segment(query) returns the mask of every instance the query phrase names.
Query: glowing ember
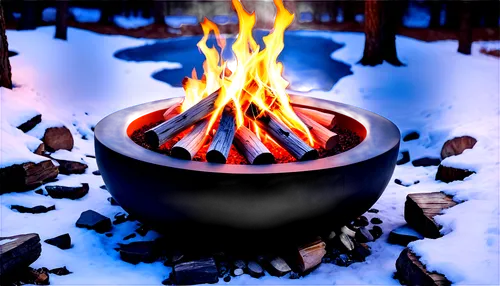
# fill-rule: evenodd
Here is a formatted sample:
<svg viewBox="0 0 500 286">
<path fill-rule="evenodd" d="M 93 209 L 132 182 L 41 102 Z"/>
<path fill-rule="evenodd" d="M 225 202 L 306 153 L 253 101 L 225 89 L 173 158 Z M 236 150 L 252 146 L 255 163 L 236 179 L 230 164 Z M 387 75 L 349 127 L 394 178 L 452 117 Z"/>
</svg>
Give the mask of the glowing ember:
<svg viewBox="0 0 500 286">
<path fill-rule="evenodd" d="M 183 112 L 218 89 L 220 89 L 220 96 L 216 103 L 216 110 L 210 116 L 210 127 L 206 130 L 212 130 L 211 126 L 216 122 L 225 106 L 229 103 L 233 104 L 235 109 L 237 126 L 239 127 L 243 125 L 254 131 L 260 139 L 268 136 L 263 135 L 255 123 L 245 117 L 245 111 L 252 102 L 262 112 L 267 111 L 273 114 L 300 136 L 306 139 L 312 147 L 314 142 L 309 130 L 297 116 L 291 107 L 286 89 L 289 84 L 282 76 L 283 66 L 277 59 L 284 47 L 284 31 L 293 21 L 294 15 L 287 11 L 281 0 L 274 0 L 277 12 L 273 29 L 263 39 L 265 47 L 260 47 L 253 37 L 252 32 L 256 19 L 255 13 L 247 13 L 239 0 L 231 0 L 239 20 L 239 33 L 236 40 L 231 47 L 236 61 L 230 64 L 221 57 L 226 44 L 225 39 L 220 34 L 217 25 L 205 18 L 201 25 L 204 33 L 203 37 L 197 45 L 206 58 L 203 67 L 204 71 L 202 79 L 198 79 L 194 69 L 191 78 L 186 78 L 183 83 L 186 94 L 182 107 Z M 207 41 L 211 32 L 215 35 L 218 48 L 207 46 Z"/>
</svg>

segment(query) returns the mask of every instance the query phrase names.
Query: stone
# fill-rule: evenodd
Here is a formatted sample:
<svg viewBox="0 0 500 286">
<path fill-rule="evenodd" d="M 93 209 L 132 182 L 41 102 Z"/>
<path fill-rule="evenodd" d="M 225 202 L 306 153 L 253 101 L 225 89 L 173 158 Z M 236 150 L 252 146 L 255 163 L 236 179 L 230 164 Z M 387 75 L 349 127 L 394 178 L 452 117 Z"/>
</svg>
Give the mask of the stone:
<svg viewBox="0 0 500 286">
<path fill-rule="evenodd" d="M 223 280 L 223 281 L 227 283 L 231 281 L 231 277 L 228 275 L 224 277 Z"/>
<path fill-rule="evenodd" d="M 105 233 L 106 237 L 112 237 L 113 235 L 113 233 Z"/>
<path fill-rule="evenodd" d="M 254 278 L 259 278 L 263 276 L 264 276 L 264 271 L 263 269 L 257 262 L 253 261 L 249 261 L 248 265 L 247 266 L 247 270 L 248 274 Z"/>
<path fill-rule="evenodd" d="M 216 283 L 219 281 L 217 268 L 215 262 L 213 258 L 205 258 L 203 259 L 183 262 L 175 265 L 173 269 L 176 284 L 181 285 L 188 285 L 208 283 Z"/>
<path fill-rule="evenodd" d="M 65 267 L 56 268 L 49 270 L 49 273 L 54 274 L 59 276 L 63 276 L 73 273 L 70 271 L 64 266 Z"/>
<path fill-rule="evenodd" d="M 67 127 L 64 126 L 60 127 L 50 127 L 46 129 L 42 140 L 45 144 L 45 148 L 50 152 L 55 152 L 55 151 L 64 149 L 65 150 L 71 151 L 74 145 L 73 137 L 70 131 Z"/>
<path fill-rule="evenodd" d="M 380 226 L 375 225 L 370 231 L 370 232 L 372 235 L 374 239 L 375 240 L 381 237 L 383 233 L 383 232 Z"/>
<path fill-rule="evenodd" d="M 120 212 L 118 213 L 114 216 L 115 220 L 113 222 L 114 225 L 120 224 L 126 221 L 127 221 L 127 217 L 126 213 Z"/>
<path fill-rule="evenodd" d="M 59 163 L 59 172 L 62 174 L 68 175 L 73 174 L 83 174 L 88 167 L 88 165 L 84 163 L 75 161 L 57 159 L 51 158 L 53 159 Z"/>
<path fill-rule="evenodd" d="M 437 181 L 441 181 L 447 183 L 449 183 L 455 181 L 461 181 L 473 174 L 475 173 L 475 172 L 463 169 L 456 168 L 440 165 L 439 166 L 436 175 L 435 180 Z"/>
<path fill-rule="evenodd" d="M 110 197 L 106 200 L 108 200 L 108 203 L 109 201 L 111 205 L 115 206 L 119 206 L 119 205 L 116 200 L 112 197 Z"/>
<path fill-rule="evenodd" d="M 354 245 L 351 238 L 347 235 L 345 233 L 341 233 L 339 236 L 340 245 L 347 251 L 351 251 L 354 249 Z"/>
<path fill-rule="evenodd" d="M 143 225 L 141 226 L 140 227 L 136 229 L 136 231 L 139 235 L 144 236 L 148 233 L 150 229 L 147 226 Z"/>
<path fill-rule="evenodd" d="M 94 230 L 99 233 L 104 233 L 112 229 L 111 220 L 107 217 L 102 215 L 92 210 L 88 210 L 83 212 L 80 217 L 76 223 L 76 227 L 91 229 L 89 230 Z"/>
<path fill-rule="evenodd" d="M 265 267 L 267 271 L 268 271 L 270 275 L 280 277 L 288 273 L 292 270 L 285 260 L 280 257 L 275 257 L 271 259 L 267 261 L 266 260 Z"/>
<path fill-rule="evenodd" d="M 398 165 L 402 165 L 407 163 L 411 161 L 409 151 L 401 151 L 399 154 L 396 164 Z"/>
<path fill-rule="evenodd" d="M 291 272 L 289 276 L 289 279 L 294 279 L 292 280 L 298 279 L 300 278 L 300 274 L 296 272 Z"/>
<path fill-rule="evenodd" d="M 49 185 L 45 186 L 45 189 L 50 197 L 57 199 L 61 199 L 65 198 L 75 200 L 75 199 L 79 199 L 83 197 L 88 193 L 89 189 L 89 185 L 86 183 L 82 183 L 81 186 L 75 187 L 62 186 L 54 185 Z"/>
<path fill-rule="evenodd" d="M 156 261 L 160 257 L 157 247 L 156 243 L 153 241 L 141 241 L 137 242 L 132 242 L 128 244 L 118 244 L 119 246 L 118 251 L 122 260 L 129 263 L 133 264 L 137 264 L 141 262 L 147 263 L 151 263 Z"/>
<path fill-rule="evenodd" d="M 445 142 L 443 146 L 440 154 L 442 159 L 444 159 L 448 157 L 462 154 L 466 149 L 472 149 L 478 141 L 476 139 L 470 136 L 462 136 L 460 137 L 456 137 L 452 139 Z"/>
<path fill-rule="evenodd" d="M 49 285 L 50 283 L 50 278 L 49 274 L 48 269 L 44 268 L 34 269 L 30 267 L 18 274 L 20 285 L 24 284 L 45 285 Z"/>
<path fill-rule="evenodd" d="M 348 226 L 344 226 L 341 228 L 341 232 L 353 238 L 354 237 L 356 232 L 352 229 L 347 227 Z"/>
<path fill-rule="evenodd" d="M 97 171 L 93 171 L 92 174 L 97 176 L 101 176 L 101 174 L 99 170 L 95 170 Z"/>
<path fill-rule="evenodd" d="M 419 133 L 415 131 L 412 131 L 410 132 L 403 137 L 403 142 L 406 142 L 419 139 L 420 138 L 420 134 Z"/>
<path fill-rule="evenodd" d="M 374 240 L 373 236 L 372 235 L 369 230 L 364 227 L 360 227 L 356 232 L 355 238 L 357 242 L 363 243 L 370 242 Z"/>
<path fill-rule="evenodd" d="M 26 207 L 18 205 L 12 205 L 10 209 L 15 210 L 21 213 L 28 213 L 35 214 L 46 213 L 50 211 L 55 210 L 55 205 L 54 205 L 47 207 L 40 205 L 32 207 Z"/>
<path fill-rule="evenodd" d="M 104 190 L 107 190 L 107 187 L 105 185 L 101 185 L 100 188 Z M 108 200 L 109 202 L 109 197 Z"/>
<path fill-rule="evenodd" d="M 369 221 L 368 220 L 365 216 L 362 216 L 358 218 L 353 221 L 353 225 L 357 227 L 365 227 L 369 225 Z"/>
<path fill-rule="evenodd" d="M 395 183 L 402 186 L 407 187 L 411 186 L 412 185 L 414 184 L 403 183 L 400 179 L 395 179 L 394 182 Z"/>
<path fill-rule="evenodd" d="M 451 282 L 447 280 L 445 276 L 441 274 L 437 273 L 431 273 L 426 270 L 425 266 L 421 263 L 416 255 L 407 248 L 405 248 L 401 253 L 396 262 L 396 266 L 398 277 L 402 280 L 408 285 L 419 285 L 440 286 L 451 285 Z"/>
<path fill-rule="evenodd" d="M 20 192 L 34 189 L 45 183 L 55 179 L 59 173 L 58 169 L 50 159 L 39 163 L 28 162 L 21 164 L 17 164 L 2 168 L 0 168 L 0 181 L 2 182 L 2 186 L 0 189 L 0 194 L 12 192 Z"/>
<path fill-rule="evenodd" d="M 346 267 L 352 264 L 352 262 L 347 254 L 341 254 L 334 259 L 334 264 L 339 266 L 343 266 Z"/>
<path fill-rule="evenodd" d="M 382 224 L 383 222 L 382 220 L 376 217 L 373 218 L 369 221 L 373 224 Z"/>
<path fill-rule="evenodd" d="M 421 167 L 436 166 L 440 165 L 441 161 L 441 159 L 440 158 L 424 157 L 412 161 L 412 165 L 415 167 Z"/>
<path fill-rule="evenodd" d="M 27 132 L 34 128 L 36 125 L 40 123 L 42 119 L 42 115 L 40 114 L 38 114 L 36 115 L 30 119 L 18 126 L 16 127 L 26 133 Z"/>
<path fill-rule="evenodd" d="M 405 205 L 404 216 L 407 223 L 426 238 L 437 238 L 441 236 L 440 231 L 441 226 L 436 223 L 434 219 L 435 216 L 441 214 L 442 210 L 456 205 L 452 198 L 441 192 L 435 192 L 431 193 L 416 193 L 407 195 Z"/>
<path fill-rule="evenodd" d="M 67 232 L 66 234 L 60 235 L 56 237 L 48 239 L 47 238 L 44 242 L 48 244 L 52 245 L 64 250 L 64 249 L 68 249 L 71 248 L 71 238 L 69 234 Z"/>
<path fill-rule="evenodd" d="M 244 270 L 240 268 L 237 268 L 233 270 L 233 275 L 236 276 L 240 276 L 244 274 Z"/>
<path fill-rule="evenodd" d="M 4 277 L 21 270 L 27 267 L 39 258 L 42 250 L 39 235 L 34 233 L 6 237 L 0 237 L 0 277 Z"/>
<path fill-rule="evenodd" d="M 408 225 L 407 224 L 402 226 L 401 226 L 391 231 L 388 238 L 388 242 L 394 244 L 402 245 L 403 246 L 407 246 L 410 242 L 422 239 L 425 237 L 419 233 Z"/>
<path fill-rule="evenodd" d="M 369 209 L 368 212 L 371 213 L 377 213 L 380 211 L 378 209 L 372 208 L 373 209 Z"/>
<path fill-rule="evenodd" d="M 355 243 L 355 246 L 352 252 L 350 253 L 350 257 L 351 257 L 353 261 L 362 262 L 364 262 L 369 255 L 371 255 L 371 251 L 369 247 L 365 244 L 359 243 Z"/>
<path fill-rule="evenodd" d="M 128 235 L 123 238 L 123 240 L 128 240 L 132 238 L 135 238 L 136 237 L 136 233 L 132 233 Z"/>
<path fill-rule="evenodd" d="M 233 261 L 233 264 L 234 268 L 238 268 L 245 269 L 247 266 L 246 262 L 240 259 Z"/>
</svg>

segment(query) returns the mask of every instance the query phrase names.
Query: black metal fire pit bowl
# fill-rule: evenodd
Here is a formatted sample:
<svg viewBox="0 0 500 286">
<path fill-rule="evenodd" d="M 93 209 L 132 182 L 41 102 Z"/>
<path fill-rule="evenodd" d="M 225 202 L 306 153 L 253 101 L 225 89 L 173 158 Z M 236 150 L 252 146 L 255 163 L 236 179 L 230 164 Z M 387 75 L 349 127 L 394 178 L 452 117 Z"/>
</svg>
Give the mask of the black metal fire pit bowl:
<svg viewBox="0 0 500 286">
<path fill-rule="evenodd" d="M 200 244 L 219 242 L 257 243 L 264 242 L 268 245 L 278 242 L 299 240 L 308 236 L 322 235 L 351 221 L 365 212 L 374 204 L 384 191 L 394 171 L 400 143 L 400 133 L 397 127 L 387 119 L 365 110 L 337 102 L 292 95 L 291 100 L 293 104 L 336 114 L 337 126 L 353 130 L 362 138 L 362 142 L 354 148 L 341 154 L 312 161 L 267 165 L 229 165 L 179 160 L 141 147 L 129 138 L 132 133 L 144 125 L 161 120 L 163 111 L 179 99 L 168 99 L 142 104 L 121 110 L 106 117 L 95 126 L 95 144 L 97 163 L 108 190 L 121 206 L 140 221 L 167 235 L 167 237 L 180 243 L 186 242 Z"/>
</svg>

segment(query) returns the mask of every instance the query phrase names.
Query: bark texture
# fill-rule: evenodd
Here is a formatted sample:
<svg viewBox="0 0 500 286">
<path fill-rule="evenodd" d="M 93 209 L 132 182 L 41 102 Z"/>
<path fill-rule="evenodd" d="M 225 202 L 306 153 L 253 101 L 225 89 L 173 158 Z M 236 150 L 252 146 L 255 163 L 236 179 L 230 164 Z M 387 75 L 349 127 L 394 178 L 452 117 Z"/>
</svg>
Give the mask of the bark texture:
<svg viewBox="0 0 500 286">
<path fill-rule="evenodd" d="M 6 30 L 5 25 L 5 20 L 2 5 L 0 2 L 0 38 L 1 36 L 0 45 L 0 86 L 5 87 L 11 89 L 12 87 L 12 80 L 11 67 L 9 58 L 8 45 L 7 37 L 5 31 Z"/>
<path fill-rule="evenodd" d="M 472 6 L 469 1 L 464 1 L 460 3 L 460 26 L 458 38 L 459 42 L 458 52 L 467 55 L 471 55 L 472 35 L 472 11 L 471 13 Z"/>
<path fill-rule="evenodd" d="M 65 40 L 67 40 L 68 15 L 68 1 L 59 1 L 57 2 L 56 23 L 56 29 L 55 38 Z"/>
</svg>

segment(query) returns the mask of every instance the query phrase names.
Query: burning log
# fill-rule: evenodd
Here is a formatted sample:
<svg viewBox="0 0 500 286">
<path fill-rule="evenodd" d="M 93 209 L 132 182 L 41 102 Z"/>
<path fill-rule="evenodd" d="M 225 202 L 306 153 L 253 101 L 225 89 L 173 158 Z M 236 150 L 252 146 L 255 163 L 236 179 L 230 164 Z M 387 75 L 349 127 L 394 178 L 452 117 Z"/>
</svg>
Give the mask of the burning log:
<svg viewBox="0 0 500 286">
<path fill-rule="evenodd" d="M 293 109 L 297 114 L 300 113 L 306 116 L 307 116 L 328 129 L 332 129 L 336 124 L 336 122 L 335 115 L 333 114 L 323 112 L 308 108 L 298 107 L 293 107 Z"/>
<path fill-rule="evenodd" d="M 181 108 L 183 100 L 180 100 L 180 101 L 176 103 L 171 106 L 164 112 L 163 116 L 164 120 L 168 120 L 180 114 L 181 112 Z"/>
<path fill-rule="evenodd" d="M 236 124 L 234 106 L 231 104 L 227 104 L 224 109 L 220 121 L 219 126 L 215 134 L 211 144 L 208 149 L 206 157 L 208 162 L 225 164 L 231 147 L 236 130 Z"/>
<path fill-rule="evenodd" d="M 175 158 L 187 160 L 191 160 L 204 144 L 205 140 L 204 141 L 209 124 L 209 120 L 207 119 L 196 123 L 194 127 L 191 131 L 172 147 L 171 154 Z"/>
<path fill-rule="evenodd" d="M 216 107 L 215 104 L 219 96 L 219 89 L 217 91 L 206 97 L 190 108 L 181 114 L 178 115 L 149 130 L 145 134 L 145 138 L 148 144 L 155 148 L 157 148 L 177 134 L 181 132 L 200 120 L 204 118 L 214 111 Z"/>
<path fill-rule="evenodd" d="M 314 138 L 324 149 L 329 150 L 333 149 L 338 142 L 338 138 L 337 134 L 331 131 L 308 116 L 299 111 L 296 111 L 296 114 L 301 120 L 310 130 Z"/>
<path fill-rule="evenodd" d="M 305 143 L 274 115 L 266 111 L 261 114 L 257 106 L 252 103 L 247 111 L 247 116 L 256 121 L 260 127 L 265 131 L 282 147 L 298 160 L 303 161 L 316 159 L 320 156 L 317 151 Z"/>
<path fill-rule="evenodd" d="M 275 158 L 272 154 L 253 132 L 244 126 L 240 126 L 236 132 L 234 139 L 234 143 L 238 150 L 243 154 L 250 164 L 260 165 L 263 164 L 270 164 L 275 162 Z"/>
</svg>

